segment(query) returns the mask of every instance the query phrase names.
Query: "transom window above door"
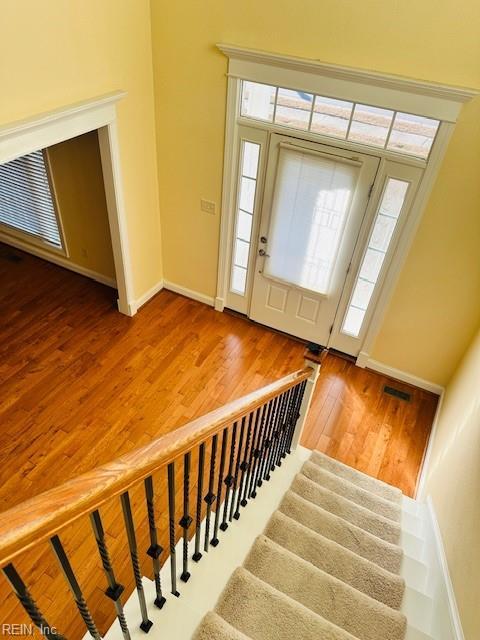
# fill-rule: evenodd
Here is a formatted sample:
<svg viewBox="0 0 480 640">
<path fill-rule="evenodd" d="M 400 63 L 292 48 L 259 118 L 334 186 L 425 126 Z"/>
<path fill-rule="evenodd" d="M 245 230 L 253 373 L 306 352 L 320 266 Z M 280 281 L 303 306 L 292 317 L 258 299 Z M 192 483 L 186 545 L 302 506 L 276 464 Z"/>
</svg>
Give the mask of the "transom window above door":
<svg viewBox="0 0 480 640">
<path fill-rule="evenodd" d="M 317 95 L 299 90 L 295 90 L 249 81 L 242 81 L 240 115 L 245 118 L 260 121 L 324 136 L 351 141 L 378 149 L 382 149 L 423 159 L 428 159 L 440 122 L 437 120 L 413 114 Z"/>
</svg>

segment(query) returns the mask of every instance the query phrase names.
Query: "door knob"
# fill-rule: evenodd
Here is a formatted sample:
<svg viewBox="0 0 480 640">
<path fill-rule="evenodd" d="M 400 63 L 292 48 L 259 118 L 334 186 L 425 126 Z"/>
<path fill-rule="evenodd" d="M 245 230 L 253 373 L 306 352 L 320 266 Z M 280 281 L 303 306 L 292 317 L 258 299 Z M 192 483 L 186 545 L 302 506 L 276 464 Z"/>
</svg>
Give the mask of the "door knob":
<svg viewBox="0 0 480 640">
<path fill-rule="evenodd" d="M 263 257 L 270 257 L 269 254 L 268 255 L 264 249 L 260 249 L 259 251 L 259 255 Z"/>
</svg>

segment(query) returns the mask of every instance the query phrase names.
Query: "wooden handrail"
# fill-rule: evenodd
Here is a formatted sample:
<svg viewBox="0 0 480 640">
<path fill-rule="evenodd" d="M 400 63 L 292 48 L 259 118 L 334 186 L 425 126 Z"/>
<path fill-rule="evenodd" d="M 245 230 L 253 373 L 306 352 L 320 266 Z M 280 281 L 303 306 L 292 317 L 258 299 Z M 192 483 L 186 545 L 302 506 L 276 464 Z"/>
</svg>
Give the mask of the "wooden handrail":
<svg viewBox="0 0 480 640">
<path fill-rule="evenodd" d="M 0 514 L 0 567 L 5 565 L 18 555 L 34 545 L 51 537 L 67 525 L 97 509 L 108 500 L 123 493 L 132 486 L 221 431 L 228 425 L 239 420 L 281 393 L 309 378 L 313 370 L 308 366 L 214 410 L 159 438 L 118 458 L 114 461 L 96 468 L 32 498 Z"/>
</svg>

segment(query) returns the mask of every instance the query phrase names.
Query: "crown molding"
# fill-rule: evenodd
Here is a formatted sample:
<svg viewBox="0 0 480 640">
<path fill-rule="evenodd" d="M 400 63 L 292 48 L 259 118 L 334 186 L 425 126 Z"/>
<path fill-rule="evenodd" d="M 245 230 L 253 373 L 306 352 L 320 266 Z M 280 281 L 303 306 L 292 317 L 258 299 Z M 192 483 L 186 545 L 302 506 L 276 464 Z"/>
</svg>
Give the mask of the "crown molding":
<svg viewBox="0 0 480 640">
<path fill-rule="evenodd" d="M 371 85 L 382 88 L 411 93 L 461 103 L 467 102 L 480 94 L 480 90 L 471 88 L 447 85 L 390 74 L 327 63 L 319 60 L 284 55 L 220 43 L 216 45 L 219 50 L 230 59 L 277 67 L 345 81 Z"/>
</svg>

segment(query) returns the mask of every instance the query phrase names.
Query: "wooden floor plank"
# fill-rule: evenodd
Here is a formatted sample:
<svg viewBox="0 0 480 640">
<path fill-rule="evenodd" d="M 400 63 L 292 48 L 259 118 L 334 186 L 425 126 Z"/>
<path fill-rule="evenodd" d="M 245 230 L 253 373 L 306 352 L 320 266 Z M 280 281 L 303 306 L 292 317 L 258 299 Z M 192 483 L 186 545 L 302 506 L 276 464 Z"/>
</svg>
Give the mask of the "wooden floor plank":
<svg viewBox="0 0 480 640">
<path fill-rule="evenodd" d="M 303 366 L 303 346 L 298 342 L 260 326 L 164 290 L 130 319 L 116 312 L 114 290 L 26 254 L 0 244 L 0 506 L 4 510 L 59 483 L 103 463 L 233 399 L 273 381 Z M 413 495 L 438 399 L 433 394 L 398 383 L 393 386 L 411 393 L 410 403 L 382 393 L 388 378 L 360 368 L 338 357 L 328 356 L 323 366 L 302 440 L 304 446 L 318 449 L 364 471 L 399 486 L 407 495 Z M 84 628 L 47 544 L 43 544 L 19 559 L 18 567 L 38 601 L 60 632 L 75 640 L 84 636 Z M 62 531 L 61 537 L 103 634 L 114 619 L 111 603 L 103 596 L 104 578 L 86 518 Z M 118 576 L 129 592 L 132 588 L 132 576 L 119 501 L 101 509 Z M 151 576 L 151 563 L 143 552 L 149 545 L 142 486 L 131 492 L 143 571 Z M 0 577 L 0 622 L 29 622 L 4 581 Z M 163 546 L 167 539 L 166 470 L 154 476 L 159 492 L 159 528 Z M 194 505 L 196 486 L 196 452 L 192 457 L 192 500 Z M 180 486 L 182 464 L 176 465 L 177 490 Z M 210 451 L 207 446 L 206 466 L 208 470 Z"/>
</svg>

